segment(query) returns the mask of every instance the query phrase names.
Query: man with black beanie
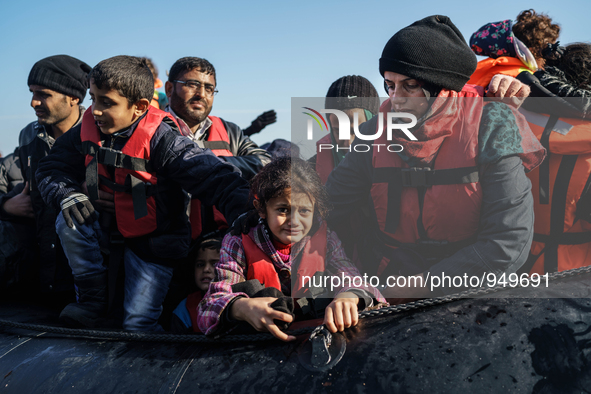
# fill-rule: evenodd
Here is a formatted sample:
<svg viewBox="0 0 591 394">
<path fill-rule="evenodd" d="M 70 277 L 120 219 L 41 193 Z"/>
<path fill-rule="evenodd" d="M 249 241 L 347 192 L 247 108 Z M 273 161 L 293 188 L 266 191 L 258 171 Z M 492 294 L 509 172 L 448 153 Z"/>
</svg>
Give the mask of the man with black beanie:
<svg viewBox="0 0 591 394">
<path fill-rule="evenodd" d="M 10 192 L 0 197 L 0 219 L 11 224 L 17 233 L 19 253 L 14 257 L 20 260 L 14 278 L 5 278 L 19 284 L 18 288 L 31 295 L 38 291 L 65 294 L 70 294 L 73 287 L 71 272 L 55 231 L 56 212 L 44 203 L 37 189 L 35 174 L 39 160 L 46 156 L 57 139 L 81 121 L 84 109 L 81 105 L 88 87 L 87 76 L 91 69 L 86 63 L 67 55 L 57 55 L 45 58 L 34 64 L 29 74 L 27 84 L 32 94 L 31 106 L 35 111 L 38 120 L 27 125 L 21 132 L 19 138 L 19 146 L 14 153 L 18 156 L 24 181 Z M 0 277 L 0 290 L 3 290 L 5 279 Z M 0 243 L 0 248 L 6 247 Z"/>
</svg>

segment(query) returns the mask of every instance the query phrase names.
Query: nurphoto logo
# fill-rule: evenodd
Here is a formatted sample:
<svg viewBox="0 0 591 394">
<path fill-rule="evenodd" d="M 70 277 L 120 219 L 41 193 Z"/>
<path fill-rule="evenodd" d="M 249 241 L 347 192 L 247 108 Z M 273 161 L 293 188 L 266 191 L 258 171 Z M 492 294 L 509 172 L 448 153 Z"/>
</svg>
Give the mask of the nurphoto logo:
<svg viewBox="0 0 591 394">
<path fill-rule="evenodd" d="M 399 130 L 403 132 L 409 140 L 416 141 L 418 140 L 409 130 L 416 126 L 417 122 L 416 116 L 410 113 L 396 112 L 380 113 L 377 114 L 378 123 L 376 132 L 373 134 L 363 134 L 359 132 L 359 118 L 358 113 L 354 113 L 352 122 L 347 114 L 340 110 L 330 109 L 315 110 L 309 107 L 302 107 L 311 112 L 302 112 L 312 118 L 307 120 L 307 140 L 314 140 L 313 131 L 315 122 L 323 133 L 330 132 L 328 123 L 322 114 L 334 114 L 338 120 L 338 140 L 351 140 L 351 128 L 356 138 L 365 141 L 375 141 L 382 136 L 385 128 L 387 140 L 392 141 L 393 130 Z M 399 152 L 403 150 L 402 144 L 357 144 L 352 148 L 358 152 L 368 152 L 372 146 L 380 150 L 380 147 L 384 147 L 391 152 Z M 351 150 L 350 146 L 343 147 L 331 144 L 319 144 L 319 150 Z M 398 119 L 410 120 L 410 122 L 402 122 Z M 386 127 L 384 127 L 384 117 L 386 120 Z"/>
</svg>

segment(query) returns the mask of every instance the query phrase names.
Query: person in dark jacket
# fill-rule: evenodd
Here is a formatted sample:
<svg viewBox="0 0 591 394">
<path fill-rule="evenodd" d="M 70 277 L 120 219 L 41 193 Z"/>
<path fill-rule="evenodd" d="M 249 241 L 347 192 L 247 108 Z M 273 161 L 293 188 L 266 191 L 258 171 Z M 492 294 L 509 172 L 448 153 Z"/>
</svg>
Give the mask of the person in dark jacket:
<svg viewBox="0 0 591 394">
<path fill-rule="evenodd" d="M 202 147 L 211 149 L 221 159 L 238 167 L 245 179 L 251 179 L 266 164 L 270 162 L 271 157 L 265 150 L 260 148 L 235 124 L 210 115 L 213 105 L 217 82 L 215 67 L 205 59 L 194 57 L 185 57 L 176 61 L 171 68 L 165 88 L 169 101 L 168 111 L 175 116 L 183 133 Z M 209 143 L 215 141 L 215 145 Z"/>
<path fill-rule="evenodd" d="M 190 242 L 190 228 L 186 214 L 188 202 L 186 192 L 209 205 L 216 205 L 231 223 L 246 209 L 249 187 L 236 168 L 220 160 L 208 150 L 202 150 L 193 141 L 181 135 L 175 122 L 168 113 L 150 106 L 153 90 L 153 75 L 143 60 L 129 56 L 117 56 L 103 61 L 94 67 L 89 76 L 92 107 L 84 114 L 82 124 L 57 141 L 49 155 L 40 162 L 36 175 L 41 193 L 47 204 L 61 211 L 56 222 L 56 228 L 73 272 L 78 292 L 78 303 L 69 304 L 61 313 L 60 319 L 69 324 L 92 326 L 103 316 L 107 307 L 107 271 L 100 252 L 101 229 L 90 201 L 99 198 L 99 187 L 115 192 L 114 208 L 117 228 L 124 238 L 125 247 L 124 256 L 125 272 L 123 309 L 124 313 L 123 328 L 135 331 L 161 330 L 158 321 L 174 268 L 187 254 Z M 87 185 L 88 195 L 83 194 L 83 182 Z"/>
<path fill-rule="evenodd" d="M 18 152 L 18 146 L 14 152 L 4 157 L 0 158 L 0 196 L 2 196 L 13 190 L 17 186 L 23 182 L 23 180 Z"/>
<path fill-rule="evenodd" d="M 59 292 L 73 291 L 73 283 L 71 273 L 55 232 L 56 211 L 44 202 L 38 189 L 34 175 L 40 160 L 48 154 L 56 140 L 81 121 L 84 108 L 80 105 L 85 97 L 87 88 L 87 75 L 91 68 L 81 60 L 65 55 L 58 55 L 45 58 L 35 63 L 29 74 L 27 83 L 32 94 L 31 104 L 37 116 L 37 121 L 31 123 L 22 130 L 19 137 L 19 145 L 13 156 L 20 166 L 20 175 L 21 181 L 12 188 L 7 188 L 10 182 L 18 177 L 13 173 L 16 168 L 12 166 L 10 172 L 0 173 L 0 182 L 7 190 L 0 190 L 0 220 L 11 222 L 16 229 L 25 257 L 19 270 L 23 272 L 26 291 Z"/>
</svg>

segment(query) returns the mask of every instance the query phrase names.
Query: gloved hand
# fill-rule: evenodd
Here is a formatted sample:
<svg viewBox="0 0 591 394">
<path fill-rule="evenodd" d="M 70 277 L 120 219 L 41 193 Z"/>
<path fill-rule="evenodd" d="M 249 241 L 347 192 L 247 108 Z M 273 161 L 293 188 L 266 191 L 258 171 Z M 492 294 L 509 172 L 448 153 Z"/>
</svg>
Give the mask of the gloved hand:
<svg viewBox="0 0 591 394">
<path fill-rule="evenodd" d="M 253 121 L 249 127 L 243 130 L 243 131 L 246 136 L 250 136 L 261 131 L 265 127 L 277 121 L 277 113 L 273 110 L 269 110 L 260 115 Z"/>
<path fill-rule="evenodd" d="M 242 234 L 248 234 L 251 228 L 255 227 L 259 222 L 259 216 L 257 211 L 253 209 L 244 213 L 237 218 L 233 223 L 229 230 L 230 233 L 235 236 L 239 236 Z"/>
<path fill-rule="evenodd" d="M 64 219 L 69 228 L 74 228 L 74 223 L 71 216 L 73 216 L 80 225 L 85 224 L 89 224 L 93 222 L 97 219 L 97 216 L 93 206 L 86 195 L 74 192 L 67 195 L 60 204 Z"/>
</svg>

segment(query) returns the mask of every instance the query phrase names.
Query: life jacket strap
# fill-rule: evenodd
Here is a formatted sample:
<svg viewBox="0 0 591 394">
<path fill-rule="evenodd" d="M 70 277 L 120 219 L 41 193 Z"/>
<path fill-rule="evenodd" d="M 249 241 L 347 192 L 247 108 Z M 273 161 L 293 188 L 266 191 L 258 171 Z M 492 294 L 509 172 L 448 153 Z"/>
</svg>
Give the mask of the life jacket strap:
<svg viewBox="0 0 591 394">
<path fill-rule="evenodd" d="M 99 146 L 93 142 L 89 141 L 82 141 L 82 153 L 95 157 L 98 163 L 107 166 L 141 172 L 151 172 L 151 168 L 148 160 L 127 155 L 120 151 Z"/>
<path fill-rule="evenodd" d="M 388 192 L 387 213 L 385 225 L 385 231 L 392 234 L 395 233 L 399 225 L 400 210 L 402 191 L 402 187 L 427 188 L 432 186 L 473 183 L 479 182 L 479 170 L 478 166 L 447 169 L 437 169 L 413 167 L 409 168 L 386 167 L 374 168 L 373 172 L 372 183 L 388 183 Z"/>
<path fill-rule="evenodd" d="M 217 150 L 226 150 L 230 151 L 230 147 L 231 148 L 229 143 L 225 141 L 202 141 L 204 149 Z"/>
<path fill-rule="evenodd" d="M 547 154 L 544 160 L 540 165 L 539 174 L 539 200 L 540 204 L 549 204 L 550 178 L 550 163 L 549 161 L 550 157 L 549 140 L 552 130 L 559 119 L 558 116 L 551 115 L 548 120 L 541 137 L 540 142 L 547 152 Z"/>
<path fill-rule="evenodd" d="M 582 232 L 578 233 L 564 233 L 558 236 L 553 237 L 549 235 L 543 234 L 534 233 L 533 241 L 544 243 L 546 244 L 555 243 L 559 245 L 578 245 L 587 243 L 591 242 L 591 232 Z"/>
<path fill-rule="evenodd" d="M 559 241 L 563 239 L 564 233 L 564 223 L 565 221 L 568 189 L 571 177 L 579 155 L 564 155 L 561 160 L 556 176 L 552 193 L 552 198 L 550 214 L 550 225 L 549 242 L 547 243 L 544 258 L 544 268 L 545 272 L 558 272 L 558 251 Z M 542 170 L 540 170 L 540 178 L 542 177 Z"/>
</svg>

